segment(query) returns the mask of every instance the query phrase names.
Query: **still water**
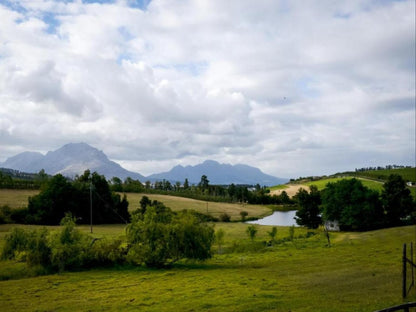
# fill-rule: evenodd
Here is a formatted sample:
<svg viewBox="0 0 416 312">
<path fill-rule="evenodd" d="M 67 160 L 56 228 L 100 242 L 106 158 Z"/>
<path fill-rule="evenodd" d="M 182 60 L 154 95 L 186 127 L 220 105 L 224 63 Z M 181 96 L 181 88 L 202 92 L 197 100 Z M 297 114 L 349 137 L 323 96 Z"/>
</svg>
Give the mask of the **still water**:
<svg viewBox="0 0 416 312">
<path fill-rule="evenodd" d="M 265 225 L 286 226 L 290 226 L 294 225 L 297 226 L 296 222 L 294 218 L 296 214 L 296 211 L 288 211 L 286 212 L 276 211 L 271 215 L 266 217 L 255 221 L 249 221 L 245 223 L 254 224 Z"/>
</svg>

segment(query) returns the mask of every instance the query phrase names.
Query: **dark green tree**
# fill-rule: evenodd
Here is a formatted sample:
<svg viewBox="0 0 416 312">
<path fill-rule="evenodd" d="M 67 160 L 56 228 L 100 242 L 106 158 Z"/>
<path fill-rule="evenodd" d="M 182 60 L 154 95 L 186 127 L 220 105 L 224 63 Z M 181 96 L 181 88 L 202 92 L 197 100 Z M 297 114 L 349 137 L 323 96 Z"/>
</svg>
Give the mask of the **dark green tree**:
<svg viewBox="0 0 416 312">
<path fill-rule="evenodd" d="M 77 191 L 67 179 L 60 174 L 53 176 L 44 186 L 39 194 L 29 198 L 27 223 L 57 225 L 64 216 L 66 212 L 72 212 L 78 209 L 78 203 L 76 199 L 79 198 Z"/>
<path fill-rule="evenodd" d="M 404 219 L 410 216 L 415 209 L 410 191 L 406 186 L 405 182 L 401 176 L 396 174 L 391 174 L 386 181 L 383 186 L 382 196 L 382 200 L 386 213 L 387 225 L 392 226 L 397 226 L 402 224 Z"/>
<path fill-rule="evenodd" d="M 201 190 L 203 190 L 203 191 L 208 189 L 209 187 L 209 181 L 206 175 L 202 175 L 201 178 L 201 179 L 198 185 Z"/>
<path fill-rule="evenodd" d="M 321 203 L 321 199 L 320 194 L 316 186 L 311 185 L 309 194 L 305 189 L 301 188 L 294 197 L 296 203 L 298 208 L 295 219 L 297 224 L 305 226 L 311 229 L 317 229 L 322 222 L 320 215 L 320 211 L 319 206 Z"/>
<path fill-rule="evenodd" d="M 345 230 L 369 230 L 383 227 L 384 223 L 384 213 L 379 196 L 378 192 L 365 187 L 358 179 L 344 179 L 334 183 L 328 183 L 326 187 L 322 192 L 322 204 L 324 220 L 338 220 L 341 228 Z"/>
<path fill-rule="evenodd" d="M 188 190 L 189 188 L 189 182 L 187 178 L 185 178 L 184 185 L 183 186 L 184 190 Z"/>
</svg>

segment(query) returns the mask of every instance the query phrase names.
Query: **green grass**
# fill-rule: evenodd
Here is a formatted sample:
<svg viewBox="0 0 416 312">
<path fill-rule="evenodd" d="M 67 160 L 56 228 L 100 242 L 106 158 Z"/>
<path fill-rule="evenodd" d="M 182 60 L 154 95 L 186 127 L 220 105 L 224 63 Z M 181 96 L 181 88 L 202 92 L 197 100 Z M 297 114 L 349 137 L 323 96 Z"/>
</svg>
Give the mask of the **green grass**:
<svg viewBox="0 0 416 312">
<path fill-rule="evenodd" d="M 309 186 L 313 185 L 317 186 L 318 190 L 321 190 L 325 188 L 328 183 L 335 183 L 341 180 L 346 179 L 351 179 L 354 177 L 344 177 L 340 178 L 331 178 L 323 179 L 315 181 L 308 182 L 305 184 Z M 378 191 L 380 194 L 383 188 L 383 183 L 382 183 L 375 181 L 362 178 L 356 178 L 361 181 L 363 185 L 369 188 Z"/>
<path fill-rule="evenodd" d="M 402 303 L 401 292 L 401 256 L 402 244 L 415 240 L 415 227 L 402 227 L 362 233 L 331 233 L 332 248 L 326 247 L 326 239 L 320 231 L 310 238 L 301 238 L 271 247 L 262 252 L 229 253 L 226 246 L 237 244 L 255 245 L 268 238 L 267 233 L 271 227 L 259 226 L 258 235 L 253 243 L 249 241 L 245 232 L 247 225 L 239 223 L 219 223 L 214 226 L 225 231 L 224 252 L 203 263 L 182 262 L 169 269 L 155 270 L 142 267 L 125 267 L 94 269 L 89 271 L 73 272 L 35 277 L 23 278 L 25 266 L 11 261 L 0 262 L 0 275 L 14 270 L 18 278 L 0 282 L 0 304 L 2 311 L 229 311 L 371 311 Z M 96 226 L 95 231 L 98 235 L 118 236 L 123 235 L 124 226 Z M 278 239 L 288 236 L 288 227 L 278 227 Z M 296 228 L 295 236 L 306 234 L 306 229 Z M 1 225 L 0 233 L 9 231 L 10 227 Z M 416 296 L 413 290 L 407 301 L 415 300 Z M 83 231 L 90 230 L 86 226 Z"/>
<path fill-rule="evenodd" d="M 6 205 L 12 208 L 16 208 L 27 207 L 28 203 L 28 198 L 35 195 L 39 194 L 40 190 L 24 190 L 4 189 L 0 189 L 0 206 Z"/>
<path fill-rule="evenodd" d="M 271 191 L 282 190 L 287 188 L 288 186 L 285 184 L 282 184 L 274 186 L 267 188 Z"/>
<path fill-rule="evenodd" d="M 165 195 L 130 193 L 126 193 L 129 204 L 129 210 L 131 211 L 139 207 L 139 203 L 143 195 L 146 196 L 152 200 L 156 200 L 164 203 L 168 207 L 175 211 L 179 211 L 185 209 L 192 209 L 204 214 L 208 214 L 218 218 L 222 213 L 226 213 L 231 216 L 231 221 L 241 220 L 240 212 L 243 211 L 249 212 L 247 218 L 255 217 L 256 218 L 260 218 L 271 214 L 273 210 L 268 207 L 263 205 L 256 205 L 232 203 L 210 202 L 174 196 Z"/>
<path fill-rule="evenodd" d="M 412 168 L 391 169 L 379 170 L 374 170 L 358 172 L 353 173 L 358 176 L 367 177 L 374 179 L 385 180 L 387 180 L 389 175 L 393 174 L 397 174 L 402 176 L 402 177 L 405 181 L 409 181 L 416 182 L 416 168 L 414 167 Z"/>
</svg>

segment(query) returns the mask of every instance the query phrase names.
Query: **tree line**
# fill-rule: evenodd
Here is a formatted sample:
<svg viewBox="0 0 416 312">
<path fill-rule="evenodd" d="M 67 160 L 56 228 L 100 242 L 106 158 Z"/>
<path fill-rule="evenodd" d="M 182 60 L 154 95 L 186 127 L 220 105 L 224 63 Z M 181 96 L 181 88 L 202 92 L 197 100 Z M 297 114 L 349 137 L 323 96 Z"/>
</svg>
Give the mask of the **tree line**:
<svg viewBox="0 0 416 312">
<path fill-rule="evenodd" d="M 399 226 L 416 223 L 416 200 L 413 199 L 405 182 L 401 176 L 396 174 L 391 174 L 388 179 L 384 184 L 381 194 L 364 186 L 360 180 L 356 179 L 344 179 L 334 183 L 328 183 L 325 189 L 318 191 L 317 187 L 312 185 L 309 192 L 301 188 L 294 197 L 298 208 L 296 215 L 296 222 L 300 225 L 306 226 L 309 228 L 316 228 L 326 221 L 338 221 L 341 230 L 366 231 L 387 227 Z"/>
</svg>

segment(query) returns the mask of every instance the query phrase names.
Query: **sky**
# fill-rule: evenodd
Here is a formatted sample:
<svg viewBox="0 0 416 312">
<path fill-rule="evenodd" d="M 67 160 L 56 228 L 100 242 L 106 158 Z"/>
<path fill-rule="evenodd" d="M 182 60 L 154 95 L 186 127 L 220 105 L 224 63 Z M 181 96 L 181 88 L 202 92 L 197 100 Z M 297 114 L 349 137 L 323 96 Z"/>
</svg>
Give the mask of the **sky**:
<svg viewBox="0 0 416 312">
<path fill-rule="evenodd" d="M 195 165 L 209 159 L 223 163 L 252 165 L 276 177 L 295 178 L 301 176 L 330 174 L 368 166 L 415 165 L 415 1 L 357 0 L 342 1 L 234 0 L 139 0 L 89 1 L 83 0 L 0 0 L 0 162 L 23 151 L 48 152 L 68 143 L 85 142 L 103 151 L 107 156 L 127 169 L 146 175 L 170 170 L 175 165 Z"/>
</svg>

